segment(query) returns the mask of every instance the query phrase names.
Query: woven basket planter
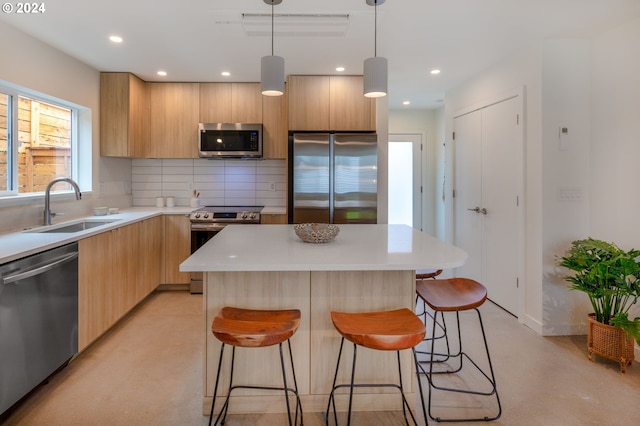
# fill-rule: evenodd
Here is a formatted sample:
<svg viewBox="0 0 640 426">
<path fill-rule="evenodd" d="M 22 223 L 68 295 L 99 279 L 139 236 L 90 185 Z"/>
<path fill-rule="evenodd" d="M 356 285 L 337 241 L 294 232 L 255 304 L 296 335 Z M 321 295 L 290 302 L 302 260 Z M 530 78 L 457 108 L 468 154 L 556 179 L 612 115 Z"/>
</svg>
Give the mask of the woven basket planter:
<svg viewBox="0 0 640 426">
<path fill-rule="evenodd" d="M 622 373 L 626 373 L 626 367 L 632 363 L 634 359 L 634 340 L 630 337 L 621 328 L 610 325 L 604 324 L 595 320 L 595 314 L 588 314 L 588 358 L 592 361 L 592 354 L 595 353 L 603 357 L 620 362 L 620 368 Z"/>
</svg>

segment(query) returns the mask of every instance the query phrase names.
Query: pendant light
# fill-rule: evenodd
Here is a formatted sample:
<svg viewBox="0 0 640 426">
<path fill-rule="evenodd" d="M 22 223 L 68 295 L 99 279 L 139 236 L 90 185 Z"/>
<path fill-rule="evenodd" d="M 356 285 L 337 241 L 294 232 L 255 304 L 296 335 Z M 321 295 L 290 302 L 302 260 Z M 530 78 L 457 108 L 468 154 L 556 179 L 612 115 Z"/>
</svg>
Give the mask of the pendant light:
<svg viewBox="0 0 640 426">
<path fill-rule="evenodd" d="M 270 96 L 281 96 L 284 92 L 284 58 L 279 56 L 274 56 L 274 5 L 280 4 L 283 0 L 264 0 L 264 2 L 272 7 L 271 14 L 271 55 L 262 57 L 261 62 L 261 91 L 263 95 Z"/>
<path fill-rule="evenodd" d="M 374 36 L 374 57 L 367 58 L 364 62 L 364 85 L 364 96 L 372 98 L 387 96 L 387 71 L 388 67 L 386 58 L 382 57 L 377 57 L 377 6 L 383 4 L 385 0 L 366 0 L 367 4 L 375 7 Z"/>
</svg>

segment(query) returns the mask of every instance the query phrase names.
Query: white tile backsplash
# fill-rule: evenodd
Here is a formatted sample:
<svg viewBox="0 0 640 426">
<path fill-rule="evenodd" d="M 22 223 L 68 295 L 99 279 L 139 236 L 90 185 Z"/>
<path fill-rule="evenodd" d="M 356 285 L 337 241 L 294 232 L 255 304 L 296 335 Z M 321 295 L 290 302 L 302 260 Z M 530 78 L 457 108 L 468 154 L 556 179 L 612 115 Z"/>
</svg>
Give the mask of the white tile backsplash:
<svg viewBox="0 0 640 426">
<path fill-rule="evenodd" d="M 217 160 L 195 159 L 133 159 L 132 164 L 132 189 L 134 206 L 156 206 L 156 197 L 174 196 L 177 205 L 188 205 L 195 189 L 200 192 L 200 205 L 249 205 L 286 206 L 287 174 L 285 160 Z"/>
</svg>

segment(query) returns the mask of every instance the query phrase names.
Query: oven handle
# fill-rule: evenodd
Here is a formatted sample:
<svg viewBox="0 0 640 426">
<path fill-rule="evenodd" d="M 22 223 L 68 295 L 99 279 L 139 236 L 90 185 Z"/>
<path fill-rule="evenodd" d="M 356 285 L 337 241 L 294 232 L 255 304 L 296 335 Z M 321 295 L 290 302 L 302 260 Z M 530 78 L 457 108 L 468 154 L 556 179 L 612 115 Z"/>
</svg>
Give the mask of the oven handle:
<svg viewBox="0 0 640 426">
<path fill-rule="evenodd" d="M 194 231 L 219 231 L 223 230 L 226 225 L 224 224 L 213 224 L 207 223 L 209 224 L 192 223 L 191 226 L 191 230 Z"/>
</svg>

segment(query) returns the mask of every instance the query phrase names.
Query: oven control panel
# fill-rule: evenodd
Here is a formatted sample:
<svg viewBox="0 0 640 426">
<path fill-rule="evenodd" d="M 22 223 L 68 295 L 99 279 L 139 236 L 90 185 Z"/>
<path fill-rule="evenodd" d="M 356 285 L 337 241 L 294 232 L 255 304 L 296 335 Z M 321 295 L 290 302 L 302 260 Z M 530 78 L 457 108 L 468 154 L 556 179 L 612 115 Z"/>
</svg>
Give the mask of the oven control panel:
<svg viewBox="0 0 640 426">
<path fill-rule="evenodd" d="M 260 215 L 259 211 L 250 210 L 230 211 L 221 211 L 206 207 L 192 212 L 189 219 L 193 222 L 220 223 L 260 223 Z"/>
</svg>

